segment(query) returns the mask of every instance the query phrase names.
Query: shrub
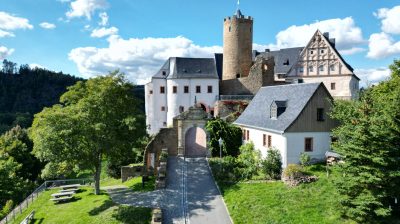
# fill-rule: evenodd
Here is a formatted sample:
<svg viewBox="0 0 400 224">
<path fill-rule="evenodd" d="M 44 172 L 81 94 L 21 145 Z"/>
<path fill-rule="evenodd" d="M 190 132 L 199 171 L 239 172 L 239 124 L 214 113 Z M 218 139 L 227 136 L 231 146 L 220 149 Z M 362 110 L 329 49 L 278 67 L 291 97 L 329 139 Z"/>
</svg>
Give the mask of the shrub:
<svg viewBox="0 0 400 224">
<path fill-rule="evenodd" d="M 207 121 L 206 129 L 209 133 L 210 138 L 208 142 L 208 146 L 213 156 L 219 156 L 220 149 L 218 141 L 220 137 L 224 140 L 222 146 L 222 156 L 230 155 L 236 157 L 239 153 L 239 148 L 242 144 L 242 130 L 238 127 L 223 120 L 219 118 Z"/>
<path fill-rule="evenodd" d="M 262 159 L 262 170 L 264 174 L 268 177 L 272 179 L 280 179 L 280 178 L 282 171 L 282 167 L 281 156 L 279 150 L 273 148 L 269 150 L 267 156 L 263 161 Z"/>
<path fill-rule="evenodd" d="M 214 178 L 218 181 L 237 181 L 240 179 L 240 175 L 238 171 L 238 166 L 237 162 L 235 158 L 231 156 L 225 156 L 227 157 L 217 158 L 211 158 L 209 161 L 210 166 L 213 172 Z"/>
<path fill-rule="evenodd" d="M 303 176 L 304 172 L 303 168 L 299 165 L 297 164 L 288 164 L 288 166 L 284 169 L 283 174 L 285 178 L 291 179 L 295 179 L 300 177 Z"/>
<path fill-rule="evenodd" d="M 310 163 L 311 158 L 307 153 L 303 152 L 300 154 L 300 162 L 302 166 L 308 166 Z"/>
<path fill-rule="evenodd" d="M 260 153 L 259 151 L 254 149 L 254 144 L 252 142 L 244 144 L 240 148 L 240 154 L 237 159 L 240 174 L 243 180 L 244 179 L 251 179 L 253 175 L 257 174 L 259 168 L 260 160 Z"/>
<path fill-rule="evenodd" d="M 2 209 L 1 211 L 0 209 L 0 219 L 1 219 L 6 216 L 6 215 L 12 211 L 13 207 L 14 204 L 12 200 L 7 200 L 7 202 L 6 203 Z"/>
<path fill-rule="evenodd" d="M 168 157 L 168 152 L 164 151 L 161 151 L 159 159 L 161 161 L 166 161 Z"/>
</svg>

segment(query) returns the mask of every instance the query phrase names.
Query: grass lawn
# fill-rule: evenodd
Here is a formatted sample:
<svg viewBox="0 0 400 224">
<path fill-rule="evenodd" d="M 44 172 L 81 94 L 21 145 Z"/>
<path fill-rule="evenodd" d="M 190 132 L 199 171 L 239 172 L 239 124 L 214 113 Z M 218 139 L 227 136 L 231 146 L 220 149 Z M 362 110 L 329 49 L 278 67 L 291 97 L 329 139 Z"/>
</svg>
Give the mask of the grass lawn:
<svg viewBox="0 0 400 224">
<path fill-rule="evenodd" d="M 241 183 L 230 185 L 219 184 L 229 211 L 234 223 L 261 223 L 266 224 L 271 223 L 297 223 L 295 224 L 305 223 L 309 224 L 314 223 L 322 224 L 327 223 L 353 223 L 352 221 L 344 220 L 340 217 L 340 212 L 339 195 L 336 191 L 331 181 L 326 175 L 325 170 L 325 166 L 321 165 L 309 166 L 308 170 L 315 175 L 319 176 L 320 179 L 316 182 L 308 184 L 302 184 L 297 187 L 288 187 L 281 182 L 257 183 Z"/>
<path fill-rule="evenodd" d="M 47 190 L 37 199 L 34 202 L 27 210 L 17 217 L 17 219 L 12 223 L 19 223 L 33 210 L 35 210 L 35 219 L 34 223 L 55 223 L 59 224 L 86 223 L 108 223 L 112 224 L 127 223 L 150 223 L 151 217 L 151 208 L 138 208 L 127 206 L 120 206 L 112 202 L 109 196 L 105 193 L 98 195 L 94 195 L 92 188 L 85 187 L 78 193 L 74 196 L 75 200 L 65 203 L 55 203 L 50 200 L 52 194 L 59 191 L 57 189 Z"/>
<path fill-rule="evenodd" d="M 115 186 L 119 185 L 121 186 L 125 186 L 132 189 L 134 191 L 141 191 L 139 192 L 151 191 L 155 189 L 155 178 L 150 176 L 148 180 L 145 182 L 144 189 L 142 186 L 142 177 L 135 177 L 123 183 L 122 183 L 121 179 L 116 179 L 109 177 L 105 178 L 100 181 L 101 187 L 111 186 Z"/>
</svg>

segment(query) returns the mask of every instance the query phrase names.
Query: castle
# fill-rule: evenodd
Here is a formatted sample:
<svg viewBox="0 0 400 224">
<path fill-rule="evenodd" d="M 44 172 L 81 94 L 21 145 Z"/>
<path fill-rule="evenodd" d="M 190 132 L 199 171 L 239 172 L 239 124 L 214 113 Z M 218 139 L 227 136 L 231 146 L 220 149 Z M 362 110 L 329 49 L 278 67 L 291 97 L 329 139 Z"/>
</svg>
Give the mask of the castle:
<svg viewBox="0 0 400 224">
<path fill-rule="evenodd" d="M 145 101 L 147 129 L 149 134 L 156 134 L 161 128 L 172 127 L 174 117 L 189 109 L 194 103 L 199 105 L 211 116 L 227 117 L 233 113 L 241 113 L 261 87 L 300 83 L 323 83 L 331 96 L 337 99 L 353 99 L 357 97 L 359 86 L 359 78 L 355 75 L 351 66 L 345 62 L 335 47 L 335 39 L 329 37 L 329 33 L 321 33 L 318 29 L 305 47 L 290 48 L 273 51 L 267 49 L 263 52 L 259 52 L 252 49 L 253 29 L 253 18 L 249 16 L 244 16 L 238 8 L 234 15 L 224 19 L 223 28 L 223 54 L 215 54 L 215 58 L 169 58 L 156 74 L 152 77 L 151 82 L 145 85 Z"/>
</svg>

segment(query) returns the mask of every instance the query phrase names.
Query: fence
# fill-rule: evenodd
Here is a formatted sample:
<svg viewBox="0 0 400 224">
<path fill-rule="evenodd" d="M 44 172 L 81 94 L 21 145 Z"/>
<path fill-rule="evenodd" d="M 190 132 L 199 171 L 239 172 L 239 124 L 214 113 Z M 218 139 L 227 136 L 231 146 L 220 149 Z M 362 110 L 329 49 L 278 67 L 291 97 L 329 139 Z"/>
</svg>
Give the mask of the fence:
<svg viewBox="0 0 400 224">
<path fill-rule="evenodd" d="M 42 192 L 49 188 L 51 188 L 58 187 L 62 185 L 73 184 L 78 184 L 85 185 L 93 183 L 93 179 L 87 178 L 83 179 L 79 179 L 57 180 L 52 180 L 46 181 L 32 192 L 28 197 L 17 206 L 8 214 L 0 221 L 0 224 L 5 224 L 11 222 L 15 219 L 17 215 L 23 213 L 28 206 L 33 203 L 34 199 L 37 199 Z"/>
</svg>

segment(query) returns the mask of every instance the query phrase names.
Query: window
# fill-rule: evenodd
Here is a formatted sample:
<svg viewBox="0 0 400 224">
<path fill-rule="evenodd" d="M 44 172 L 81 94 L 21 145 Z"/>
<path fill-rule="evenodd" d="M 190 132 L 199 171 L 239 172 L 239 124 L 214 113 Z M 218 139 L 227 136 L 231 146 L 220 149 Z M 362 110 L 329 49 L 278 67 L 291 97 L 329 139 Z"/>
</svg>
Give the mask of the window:
<svg viewBox="0 0 400 224">
<path fill-rule="evenodd" d="M 153 91 L 151 90 L 150 89 L 149 94 L 153 94 Z"/>
<path fill-rule="evenodd" d="M 244 128 L 242 131 L 242 139 L 245 140 L 246 140 L 246 131 Z"/>
<path fill-rule="evenodd" d="M 164 86 L 160 86 L 160 93 L 163 94 L 165 93 L 165 87 Z"/>
<path fill-rule="evenodd" d="M 270 118 L 273 119 L 277 119 L 277 107 L 274 105 L 271 106 L 271 111 Z"/>
<path fill-rule="evenodd" d="M 266 138 L 267 138 L 266 134 L 263 134 L 263 146 L 266 146 Z"/>
<path fill-rule="evenodd" d="M 296 80 L 299 82 L 297 83 L 304 83 L 304 81 L 305 80 L 301 79 Z"/>
<path fill-rule="evenodd" d="M 322 54 L 324 54 L 325 50 L 324 52 L 324 49 L 321 49 L 320 52 Z"/>
<path fill-rule="evenodd" d="M 236 78 L 240 78 L 240 74 L 236 74 Z"/>
<path fill-rule="evenodd" d="M 167 125 L 167 123 L 165 122 L 163 122 L 163 126 L 166 127 Z"/>
<path fill-rule="evenodd" d="M 310 54 L 313 54 L 314 53 L 312 49 L 310 52 Z"/>
<path fill-rule="evenodd" d="M 268 148 L 272 147 L 272 136 L 270 135 L 268 135 L 268 146 L 267 144 Z"/>
<path fill-rule="evenodd" d="M 207 92 L 210 93 L 214 92 L 213 91 L 213 89 L 211 85 L 210 84 L 207 88 Z"/>
<path fill-rule="evenodd" d="M 181 106 L 179 108 L 179 113 L 180 113 L 184 112 L 184 108 L 185 107 Z"/>
<path fill-rule="evenodd" d="M 184 93 L 189 93 L 189 86 L 184 86 Z"/>
<path fill-rule="evenodd" d="M 161 106 L 161 111 L 165 111 L 165 106 Z"/>
<path fill-rule="evenodd" d="M 162 71 L 162 75 L 165 76 L 166 75 L 166 71 Z"/>
<path fill-rule="evenodd" d="M 283 65 L 289 65 L 289 59 L 286 59 L 283 63 Z"/>
<path fill-rule="evenodd" d="M 249 130 L 246 130 L 246 140 L 249 140 Z"/>
<path fill-rule="evenodd" d="M 300 73 L 303 73 L 304 71 L 303 67 L 300 67 L 299 70 Z"/>
<path fill-rule="evenodd" d="M 319 71 L 324 71 L 324 66 L 322 65 L 320 66 L 319 67 Z"/>
<path fill-rule="evenodd" d="M 336 88 L 336 84 L 335 83 L 331 83 L 331 90 L 335 90 Z"/>
<path fill-rule="evenodd" d="M 317 121 L 323 121 L 325 120 L 324 109 L 325 108 L 317 108 Z"/>
<path fill-rule="evenodd" d="M 177 86 L 173 86 L 173 93 L 176 94 L 177 92 Z"/>
<path fill-rule="evenodd" d="M 330 71 L 335 71 L 335 66 L 334 65 L 330 65 Z"/>
<path fill-rule="evenodd" d="M 305 144 L 304 142 L 305 146 L 304 144 L 305 150 L 305 152 L 312 152 L 313 150 L 313 138 L 307 137 L 309 138 L 305 138 Z"/>
<path fill-rule="evenodd" d="M 201 93 L 201 86 L 196 86 L 196 93 Z"/>
<path fill-rule="evenodd" d="M 309 66 L 309 72 L 313 72 L 313 66 Z"/>
</svg>

